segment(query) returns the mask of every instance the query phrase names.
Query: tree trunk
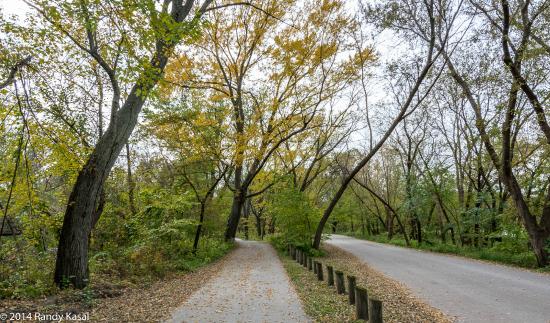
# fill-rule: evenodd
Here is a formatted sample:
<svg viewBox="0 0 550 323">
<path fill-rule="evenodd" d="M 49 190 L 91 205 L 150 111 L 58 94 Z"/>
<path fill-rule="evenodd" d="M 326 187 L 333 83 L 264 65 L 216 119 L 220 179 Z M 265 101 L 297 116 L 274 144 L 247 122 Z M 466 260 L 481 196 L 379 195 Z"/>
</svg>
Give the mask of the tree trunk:
<svg viewBox="0 0 550 323">
<path fill-rule="evenodd" d="M 536 257 L 538 266 L 543 267 L 549 265 L 549 258 L 545 246 L 547 239 L 550 238 L 550 205 L 548 201 L 543 209 L 540 224 L 538 224 L 536 219 L 530 211 L 528 206 L 523 197 L 521 190 L 517 181 L 513 174 L 507 174 L 510 176 L 508 186 L 512 198 L 516 204 L 516 208 L 521 218 L 528 233 L 530 242 Z M 548 193 L 547 200 L 550 200 L 550 187 Z"/>
<path fill-rule="evenodd" d="M 250 203 L 250 199 L 245 199 L 244 203 L 243 204 L 243 216 L 245 220 L 244 227 L 245 240 L 249 240 L 249 207 L 248 203 Z"/>
<path fill-rule="evenodd" d="M 137 212 L 136 211 L 134 196 L 135 183 L 134 183 L 132 174 L 131 165 L 131 160 L 129 143 L 127 141 L 126 145 L 126 149 L 127 171 L 128 192 L 129 198 L 129 205 L 132 216 L 135 216 Z"/>
<path fill-rule="evenodd" d="M 550 236 L 540 231 L 535 234 L 530 235 L 530 242 L 536 257 L 538 266 L 541 267 L 548 266 L 549 262 L 548 254 L 545 247 L 546 243 Z"/>
<path fill-rule="evenodd" d="M 101 191 L 111 169 L 128 139 L 137 122 L 138 115 L 144 102 L 135 92 L 140 89 L 136 86 L 132 91 L 126 102 L 117 115 L 114 124 L 110 124 L 106 132 L 100 139 L 85 165 L 79 174 L 68 201 L 58 247 L 54 280 L 60 286 L 68 281 L 77 288 L 82 288 L 87 285 L 88 277 L 88 239 L 94 224 L 98 220 L 97 209 L 100 203 Z"/>
<path fill-rule="evenodd" d="M 438 199 L 437 198 L 438 214 L 438 225 L 440 233 L 441 242 L 444 243 L 446 243 L 446 231 L 443 226 L 443 219 L 442 214 L 443 212 L 441 204 L 440 204 Z"/>
<path fill-rule="evenodd" d="M 195 254 L 198 249 L 198 245 L 200 237 L 204 219 L 205 207 L 206 202 L 201 202 L 200 209 L 199 223 L 196 230 L 195 235 L 193 246 L 193 254 Z"/>
<path fill-rule="evenodd" d="M 419 219 L 417 218 L 416 217 L 417 232 L 417 236 L 418 240 L 417 240 L 419 244 L 422 243 L 422 232 L 421 223 Z"/>
<path fill-rule="evenodd" d="M 394 216 L 392 212 L 390 212 L 389 208 L 386 207 L 386 226 L 388 238 L 390 241 L 393 237 L 394 232 L 393 229 L 394 225 L 393 224 L 393 218 Z"/>
<path fill-rule="evenodd" d="M 255 223 L 256 225 L 256 229 L 258 237 L 259 237 L 263 240 L 262 230 L 262 226 L 261 221 L 262 221 L 260 217 L 256 216 L 255 219 L 256 219 Z"/>
<path fill-rule="evenodd" d="M 242 208 L 244 203 L 244 198 L 242 193 L 240 190 L 236 190 L 234 194 L 231 210 L 228 220 L 225 235 L 225 241 L 233 241 L 235 238 L 237 232 L 238 226 L 242 212 Z"/>
<path fill-rule="evenodd" d="M 275 232 L 275 223 L 276 219 L 274 218 L 272 218 L 269 224 L 268 230 L 268 234 L 274 234 Z"/>
</svg>

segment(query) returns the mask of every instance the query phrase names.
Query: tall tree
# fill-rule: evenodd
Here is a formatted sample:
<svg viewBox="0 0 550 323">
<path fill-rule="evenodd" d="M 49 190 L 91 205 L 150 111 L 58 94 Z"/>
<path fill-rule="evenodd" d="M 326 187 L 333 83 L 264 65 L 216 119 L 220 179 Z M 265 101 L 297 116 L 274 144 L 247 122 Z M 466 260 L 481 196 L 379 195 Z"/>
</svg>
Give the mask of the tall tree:
<svg viewBox="0 0 550 323">
<path fill-rule="evenodd" d="M 97 210 L 103 186 L 110 171 L 138 121 L 138 116 L 148 96 L 161 78 L 165 67 L 175 47 L 181 39 L 197 32 L 201 17 L 208 9 L 213 0 L 206 0 L 201 4 L 196 4 L 194 0 L 179 1 L 173 0 L 165 0 L 160 7 L 153 1 L 134 3 L 121 3 L 118 10 L 107 11 L 106 7 L 83 0 L 60 5 L 44 1 L 28 2 L 32 7 L 64 37 L 68 38 L 80 49 L 94 59 L 108 77 L 112 90 L 111 121 L 104 133 L 93 148 L 77 178 L 68 201 L 59 241 L 54 280 L 60 286 L 64 288 L 68 282 L 78 288 L 84 288 L 88 282 L 88 242 L 91 231 L 100 214 Z M 126 63 L 133 64 L 137 69 L 127 74 L 134 74 L 133 84 L 126 84 L 130 90 L 123 99 L 124 93 L 120 83 L 121 72 L 120 57 L 123 53 L 128 55 Z M 145 39 L 151 41 L 142 48 L 143 53 L 137 53 L 133 46 Z M 148 51 L 150 54 L 148 60 L 136 58 Z M 144 26 L 137 22 L 142 19 L 148 19 L 149 26 Z M 67 29 L 67 21 L 76 25 L 74 29 Z M 106 30 L 116 31 L 115 35 L 106 33 Z"/>
<path fill-rule="evenodd" d="M 385 143 L 399 123 L 401 123 L 410 112 L 420 105 L 431 89 L 435 81 L 432 81 L 423 94 L 419 94 L 422 85 L 432 69 L 432 67 L 440 55 L 442 51 L 435 48 L 437 31 L 441 29 L 444 33 L 449 31 L 449 25 L 445 25 L 438 17 L 438 8 L 436 1 L 425 1 L 422 5 L 425 11 L 423 27 L 429 34 L 429 42 L 424 53 L 425 57 L 424 64 L 410 84 L 412 84 L 406 98 L 400 105 L 399 112 L 393 119 L 389 127 L 378 141 L 347 175 L 326 208 L 320 221 L 317 228 L 313 243 L 313 248 L 319 248 L 324 227 L 337 203 L 342 196 L 353 179 L 359 172 L 372 158 Z M 435 75 L 439 75 L 436 71 Z"/>
<path fill-rule="evenodd" d="M 227 240 L 234 239 L 247 198 L 261 194 L 273 184 L 251 192 L 250 188 L 256 178 L 271 161 L 276 151 L 292 138 L 312 127 L 313 121 L 330 99 L 343 90 L 356 75 L 354 68 L 359 63 L 356 58 L 342 59 L 340 54 L 346 50 L 346 31 L 352 27 L 352 19 L 346 15 L 343 2 L 338 0 L 324 1 L 317 0 L 305 1 L 300 7 L 295 1 L 281 2 L 266 0 L 257 4 L 265 16 L 249 7 L 235 7 L 229 17 L 216 15 L 206 31 L 208 36 L 197 54 L 204 56 L 204 65 L 192 64 L 189 57 L 181 57 L 179 63 L 174 64 L 170 71 L 174 76 L 173 82 L 188 87 L 211 90 L 213 100 L 228 102 L 232 111 L 233 178 L 231 184 L 233 200 L 225 234 Z"/>
</svg>

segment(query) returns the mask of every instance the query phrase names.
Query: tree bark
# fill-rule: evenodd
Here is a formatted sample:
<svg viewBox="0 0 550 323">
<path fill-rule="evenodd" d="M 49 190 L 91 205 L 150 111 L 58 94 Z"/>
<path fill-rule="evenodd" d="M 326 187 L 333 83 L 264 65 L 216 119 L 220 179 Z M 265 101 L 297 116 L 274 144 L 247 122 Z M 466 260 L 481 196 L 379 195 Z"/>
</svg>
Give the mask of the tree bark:
<svg viewBox="0 0 550 323">
<path fill-rule="evenodd" d="M 137 122 L 138 115 L 144 103 L 144 98 L 140 98 L 136 92 L 144 87 L 135 85 L 124 105 L 119 112 L 114 124 L 110 124 L 107 130 L 94 149 L 84 167 L 79 174 L 68 201 L 58 247 L 54 280 L 60 286 L 69 280 L 75 287 L 82 288 L 86 286 L 88 281 L 88 237 L 97 218 L 96 213 L 102 188 L 109 173 Z"/>
<path fill-rule="evenodd" d="M 196 254 L 197 248 L 198 250 L 198 245 L 202 229 L 204 219 L 205 209 L 205 201 L 201 201 L 200 209 L 199 222 L 199 223 L 196 229 L 193 246 L 193 254 Z"/>
<path fill-rule="evenodd" d="M 225 240 L 230 241 L 234 240 L 237 232 L 238 226 L 240 219 L 244 202 L 244 198 L 242 190 L 236 190 L 234 193 L 232 205 L 230 214 L 228 218 L 227 226 L 225 234 Z"/>
</svg>

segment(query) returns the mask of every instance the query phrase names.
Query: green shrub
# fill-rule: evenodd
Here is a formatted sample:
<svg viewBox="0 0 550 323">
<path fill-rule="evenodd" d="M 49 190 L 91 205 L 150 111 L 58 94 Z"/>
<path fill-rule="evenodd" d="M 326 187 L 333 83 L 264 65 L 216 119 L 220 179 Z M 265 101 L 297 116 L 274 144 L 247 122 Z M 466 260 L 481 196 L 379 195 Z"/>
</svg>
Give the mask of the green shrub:
<svg viewBox="0 0 550 323">
<path fill-rule="evenodd" d="M 43 295 L 53 294 L 57 290 L 52 281 L 53 273 L 53 266 L 55 263 L 55 253 L 51 252 L 39 252 L 35 247 L 25 243 L 23 240 L 15 241 L 11 238 L 4 238 L 0 250 L 0 291 L 0 299 L 9 298 L 16 299 L 37 297 Z"/>
<path fill-rule="evenodd" d="M 313 207 L 304 193 L 290 185 L 285 185 L 271 192 L 268 198 L 267 209 L 267 213 L 276 219 L 278 231 L 277 235 L 273 239 L 274 245 L 282 250 L 290 243 L 306 251 L 310 249 L 311 241 L 320 218 L 319 210 Z M 281 239 L 281 241 L 276 240 Z"/>
</svg>

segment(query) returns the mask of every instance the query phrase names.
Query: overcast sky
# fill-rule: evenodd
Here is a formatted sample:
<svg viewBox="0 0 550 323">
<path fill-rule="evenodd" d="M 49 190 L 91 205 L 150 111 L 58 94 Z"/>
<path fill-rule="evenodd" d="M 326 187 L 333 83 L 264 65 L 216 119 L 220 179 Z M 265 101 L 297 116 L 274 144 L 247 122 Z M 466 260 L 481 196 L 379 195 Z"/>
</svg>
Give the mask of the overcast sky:
<svg viewBox="0 0 550 323">
<path fill-rule="evenodd" d="M 0 0 L 0 8 L 5 15 L 9 16 L 13 15 L 17 15 L 21 17 L 22 18 L 24 17 L 25 13 L 29 11 L 28 5 L 27 5 L 21 0 Z"/>
</svg>

